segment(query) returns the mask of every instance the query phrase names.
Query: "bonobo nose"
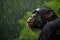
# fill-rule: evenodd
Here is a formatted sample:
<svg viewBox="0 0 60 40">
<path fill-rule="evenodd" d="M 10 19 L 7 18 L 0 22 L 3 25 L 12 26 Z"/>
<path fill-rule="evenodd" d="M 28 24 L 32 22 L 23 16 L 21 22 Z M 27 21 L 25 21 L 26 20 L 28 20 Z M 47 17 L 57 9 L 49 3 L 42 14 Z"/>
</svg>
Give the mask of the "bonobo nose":
<svg viewBox="0 0 60 40">
<path fill-rule="evenodd" d="M 31 21 L 31 18 L 28 18 L 27 21 L 28 23 L 30 19 Z"/>
<path fill-rule="evenodd" d="M 27 22 L 28 23 L 34 22 L 34 19 L 28 19 Z"/>
<path fill-rule="evenodd" d="M 28 25 L 30 25 L 34 24 L 35 19 L 30 19 L 30 17 L 27 21 Z"/>
</svg>

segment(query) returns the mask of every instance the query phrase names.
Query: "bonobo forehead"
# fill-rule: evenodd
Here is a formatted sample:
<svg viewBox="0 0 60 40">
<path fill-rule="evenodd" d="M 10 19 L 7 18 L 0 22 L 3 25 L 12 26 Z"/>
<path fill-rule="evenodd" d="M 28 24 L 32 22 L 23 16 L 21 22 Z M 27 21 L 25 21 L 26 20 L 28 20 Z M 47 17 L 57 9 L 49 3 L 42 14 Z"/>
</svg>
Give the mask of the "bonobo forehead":
<svg viewBox="0 0 60 40">
<path fill-rule="evenodd" d="M 40 10 L 40 8 L 36 8 L 38 9 L 33 10 L 33 13 L 41 11 Z"/>
<path fill-rule="evenodd" d="M 51 8 L 45 7 L 40 7 L 42 8 L 38 8 L 34 10 L 33 9 L 33 13 L 38 12 L 38 14 L 43 15 L 49 11 L 47 10 L 51 10 Z"/>
</svg>

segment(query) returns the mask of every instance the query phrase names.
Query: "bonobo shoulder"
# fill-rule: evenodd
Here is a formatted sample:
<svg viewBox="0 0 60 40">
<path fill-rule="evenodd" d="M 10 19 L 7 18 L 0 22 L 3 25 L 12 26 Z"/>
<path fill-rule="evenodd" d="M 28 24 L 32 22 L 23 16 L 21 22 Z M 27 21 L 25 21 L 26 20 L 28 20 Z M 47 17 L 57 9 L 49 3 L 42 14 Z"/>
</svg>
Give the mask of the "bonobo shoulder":
<svg viewBox="0 0 60 40">
<path fill-rule="evenodd" d="M 57 19 L 47 22 L 46 24 L 51 25 L 49 24 L 53 25 L 51 24 L 56 24 L 56 23 L 60 22 L 60 18 L 55 18 Z"/>
<path fill-rule="evenodd" d="M 58 18 L 56 19 L 46 23 L 44 27 L 48 27 L 47 28 L 49 27 L 52 28 L 56 28 L 56 26 L 60 24 L 60 18 Z"/>
</svg>

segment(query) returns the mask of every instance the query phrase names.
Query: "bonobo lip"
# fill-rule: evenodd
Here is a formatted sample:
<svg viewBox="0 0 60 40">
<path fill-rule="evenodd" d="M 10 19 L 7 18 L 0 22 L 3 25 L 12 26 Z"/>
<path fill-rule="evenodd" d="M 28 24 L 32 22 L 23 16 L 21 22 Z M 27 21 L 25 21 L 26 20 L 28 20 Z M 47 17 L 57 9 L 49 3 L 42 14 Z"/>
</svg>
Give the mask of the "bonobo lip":
<svg viewBox="0 0 60 40">
<path fill-rule="evenodd" d="M 31 23 L 33 22 L 27 21 L 27 23 Z"/>
<path fill-rule="evenodd" d="M 28 26 L 31 26 L 29 27 L 33 26 L 34 22 L 29 21 L 28 23 L 27 21 Z"/>
<path fill-rule="evenodd" d="M 28 22 L 29 25 L 32 25 L 34 23 L 32 22 Z"/>
</svg>

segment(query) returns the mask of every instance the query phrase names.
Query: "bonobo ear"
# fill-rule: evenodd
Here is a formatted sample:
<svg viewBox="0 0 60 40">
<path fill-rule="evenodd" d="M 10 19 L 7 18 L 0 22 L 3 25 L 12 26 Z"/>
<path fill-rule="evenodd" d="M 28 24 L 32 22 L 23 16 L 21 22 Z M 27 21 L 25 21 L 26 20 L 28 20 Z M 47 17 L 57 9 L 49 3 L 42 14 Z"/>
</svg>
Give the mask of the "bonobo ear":
<svg viewBox="0 0 60 40">
<path fill-rule="evenodd" d="M 44 15 L 45 18 L 50 18 L 52 15 L 53 14 L 51 10 L 50 9 L 48 10 L 47 11 Z"/>
</svg>

